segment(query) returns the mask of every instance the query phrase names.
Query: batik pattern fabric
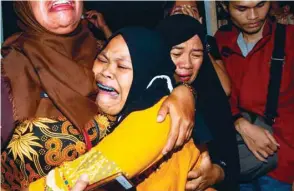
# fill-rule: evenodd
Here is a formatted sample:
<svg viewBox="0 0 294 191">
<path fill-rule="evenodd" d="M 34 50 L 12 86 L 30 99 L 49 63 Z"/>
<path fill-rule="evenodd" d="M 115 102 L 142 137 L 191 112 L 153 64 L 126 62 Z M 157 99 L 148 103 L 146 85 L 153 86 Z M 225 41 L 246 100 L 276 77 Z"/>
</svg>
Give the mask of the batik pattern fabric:
<svg viewBox="0 0 294 191">
<path fill-rule="evenodd" d="M 55 119 L 49 118 L 37 118 L 30 120 L 25 120 L 17 126 L 11 140 L 1 154 L 1 187 L 12 190 L 20 190 L 29 186 L 30 183 L 42 177 L 47 175 L 50 170 L 61 165 L 64 161 L 71 161 L 82 155 L 86 152 L 85 138 L 76 127 L 64 117 L 59 117 Z M 85 129 L 93 146 L 97 145 L 100 139 L 107 135 L 109 131 L 109 122 L 107 117 L 103 115 L 96 115 L 95 118 L 88 123 Z"/>
<path fill-rule="evenodd" d="M 168 191 L 184 191 L 187 178 L 188 172 L 199 167 L 201 160 L 200 150 L 197 148 L 192 140 L 186 143 L 179 151 L 171 153 L 169 156 L 165 157 L 161 154 L 167 140 L 170 130 L 170 119 L 169 115 L 163 123 L 157 123 L 155 119 L 162 104 L 165 98 L 163 98 L 155 105 L 147 109 L 133 112 L 124 119 L 114 130 L 111 134 L 107 136 L 88 152 L 82 156 L 75 160 L 65 163 L 49 172 L 47 176 L 40 179 L 30 184 L 29 191 L 41 190 L 70 191 L 80 176 L 84 173 L 88 175 L 89 184 L 93 190 L 114 179 L 117 173 L 123 173 L 135 185 L 140 184 L 136 187 L 138 191 L 153 191 L 157 190 Z M 142 119 L 148 122 L 142 123 Z"/>
</svg>

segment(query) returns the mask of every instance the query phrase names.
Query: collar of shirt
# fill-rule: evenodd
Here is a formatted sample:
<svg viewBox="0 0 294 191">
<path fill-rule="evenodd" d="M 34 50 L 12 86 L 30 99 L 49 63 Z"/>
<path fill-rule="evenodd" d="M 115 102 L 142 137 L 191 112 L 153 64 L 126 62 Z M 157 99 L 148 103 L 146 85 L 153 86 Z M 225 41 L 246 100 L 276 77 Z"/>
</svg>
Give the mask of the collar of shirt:
<svg viewBox="0 0 294 191">
<path fill-rule="evenodd" d="M 229 48 L 231 53 L 235 53 L 241 55 L 245 57 L 249 55 L 247 54 L 257 51 L 266 44 L 267 41 L 271 39 L 272 30 L 276 25 L 269 19 L 267 19 L 265 25 L 263 29 L 263 37 L 256 43 L 251 47 L 251 46 L 247 48 L 247 45 L 245 51 L 242 50 L 244 45 L 242 43 L 237 41 L 244 41 L 245 45 L 246 44 L 240 30 L 235 26 L 233 25 L 230 32 L 229 31 L 230 38 L 227 39 L 229 40 L 225 43 L 226 48 Z"/>
</svg>

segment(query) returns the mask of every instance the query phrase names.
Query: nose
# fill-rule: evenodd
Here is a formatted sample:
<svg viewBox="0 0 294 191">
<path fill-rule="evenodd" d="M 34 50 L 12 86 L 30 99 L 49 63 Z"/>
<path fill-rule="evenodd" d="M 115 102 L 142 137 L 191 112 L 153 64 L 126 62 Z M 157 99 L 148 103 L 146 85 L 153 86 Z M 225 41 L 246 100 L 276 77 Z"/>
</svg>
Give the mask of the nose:
<svg viewBox="0 0 294 191">
<path fill-rule="evenodd" d="M 113 79 L 114 75 L 114 70 L 112 65 L 110 64 L 105 64 L 105 65 L 101 73 L 103 77 L 110 79 Z"/>
<path fill-rule="evenodd" d="M 178 67 L 183 69 L 187 69 L 191 68 L 191 63 L 188 55 L 183 55 L 179 58 L 177 66 Z"/>
<path fill-rule="evenodd" d="M 248 13 L 247 18 L 249 20 L 256 20 L 258 17 L 258 10 L 257 12 L 256 8 L 251 8 Z"/>
</svg>

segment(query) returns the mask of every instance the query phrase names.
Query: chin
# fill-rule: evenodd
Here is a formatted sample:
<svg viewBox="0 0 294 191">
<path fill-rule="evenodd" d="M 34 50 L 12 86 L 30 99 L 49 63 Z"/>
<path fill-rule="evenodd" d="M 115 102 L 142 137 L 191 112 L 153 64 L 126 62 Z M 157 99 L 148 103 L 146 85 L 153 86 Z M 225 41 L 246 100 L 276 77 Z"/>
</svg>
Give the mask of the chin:
<svg viewBox="0 0 294 191">
<path fill-rule="evenodd" d="M 120 107 L 120 105 L 117 100 L 115 100 L 103 99 L 102 95 L 100 98 L 98 95 L 95 102 L 96 104 L 103 113 L 114 116 L 118 114 L 122 109 L 122 107 Z"/>
<path fill-rule="evenodd" d="M 251 29 L 243 30 L 248 34 L 254 34 L 258 33 L 261 29 L 261 27 L 259 28 L 255 29 L 257 28 L 253 29 Z"/>
<path fill-rule="evenodd" d="M 47 29 L 48 30 L 53 33 L 62 35 L 72 33 L 78 26 L 79 22 L 72 24 L 72 22 L 70 23 L 62 22 L 64 23 L 59 22 L 61 23 L 58 23 L 58 26 L 53 28 L 48 29 L 48 26 Z"/>
<path fill-rule="evenodd" d="M 61 11 L 57 13 L 53 13 L 56 14 L 53 16 L 52 14 L 51 20 L 49 16 L 49 18 L 46 22 L 47 26 L 46 28 L 50 28 L 50 31 L 59 34 L 65 34 L 73 32 L 77 27 L 80 21 L 80 16 L 79 18 L 75 11 L 71 11 L 65 10 L 66 11 Z"/>
</svg>

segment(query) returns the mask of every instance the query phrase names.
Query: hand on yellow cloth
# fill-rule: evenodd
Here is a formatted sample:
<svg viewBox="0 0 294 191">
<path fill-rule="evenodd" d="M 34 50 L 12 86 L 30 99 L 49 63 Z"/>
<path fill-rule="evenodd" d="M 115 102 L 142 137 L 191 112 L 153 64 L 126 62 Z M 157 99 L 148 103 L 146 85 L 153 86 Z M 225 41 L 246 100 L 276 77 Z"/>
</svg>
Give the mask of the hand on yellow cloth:
<svg viewBox="0 0 294 191">
<path fill-rule="evenodd" d="M 81 191 L 85 190 L 85 189 L 89 183 L 89 180 L 88 175 L 84 174 L 77 180 L 77 181 L 75 185 L 71 190 L 72 191 Z"/>
<path fill-rule="evenodd" d="M 72 191 L 84 191 L 88 185 L 89 183 L 89 179 L 87 174 L 83 174 L 77 181 L 75 185 L 71 190 Z M 103 189 L 98 189 L 95 191 L 106 191 Z"/>
<path fill-rule="evenodd" d="M 162 152 L 164 154 L 168 153 L 174 148 L 182 146 L 191 136 L 194 124 L 195 106 L 195 101 L 194 97 L 189 88 L 182 85 L 175 88 L 171 94 L 163 103 L 158 113 L 157 121 L 162 122 L 168 114 L 170 114 L 171 120 L 171 129 L 167 143 L 164 148 Z"/>
<path fill-rule="evenodd" d="M 186 190 L 191 191 L 200 191 L 204 190 L 220 181 L 224 179 L 224 174 L 223 170 L 220 166 L 211 163 L 210 157 L 207 151 L 205 151 L 201 153 L 202 160 L 199 168 L 193 170 L 188 173 L 188 179 L 190 179 L 191 180 L 186 183 Z"/>
</svg>

